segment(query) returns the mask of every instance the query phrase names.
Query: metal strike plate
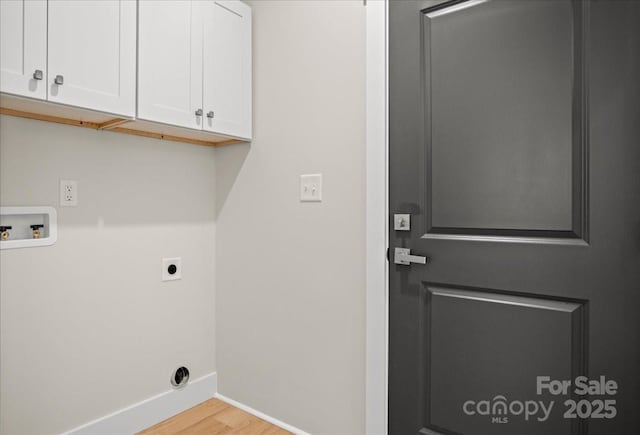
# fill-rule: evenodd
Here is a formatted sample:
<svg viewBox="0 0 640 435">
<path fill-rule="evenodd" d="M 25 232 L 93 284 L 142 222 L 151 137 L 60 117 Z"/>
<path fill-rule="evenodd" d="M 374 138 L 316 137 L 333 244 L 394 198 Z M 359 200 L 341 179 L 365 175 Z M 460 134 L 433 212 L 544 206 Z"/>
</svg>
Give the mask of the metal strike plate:
<svg viewBox="0 0 640 435">
<path fill-rule="evenodd" d="M 409 214 L 394 214 L 394 230 L 401 231 L 410 231 L 410 219 L 411 215 Z"/>
<path fill-rule="evenodd" d="M 396 247 L 394 250 L 394 263 L 402 265 L 409 265 L 412 263 L 422 264 L 426 264 L 427 258 L 422 256 L 410 255 L 410 249 L 406 248 L 400 248 Z"/>
</svg>

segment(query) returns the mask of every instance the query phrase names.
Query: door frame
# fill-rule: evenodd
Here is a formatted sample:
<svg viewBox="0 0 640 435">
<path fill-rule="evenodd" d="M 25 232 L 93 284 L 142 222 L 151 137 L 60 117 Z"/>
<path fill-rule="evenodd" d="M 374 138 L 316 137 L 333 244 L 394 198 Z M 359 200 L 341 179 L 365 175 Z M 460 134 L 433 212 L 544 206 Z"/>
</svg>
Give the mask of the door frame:
<svg viewBox="0 0 640 435">
<path fill-rule="evenodd" d="M 386 257 L 388 246 L 388 182 L 388 24 L 388 0 L 364 1 L 366 18 L 366 330 L 365 433 L 369 435 L 385 435 L 388 431 L 388 272 L 389 264 Z"/>
</svg>

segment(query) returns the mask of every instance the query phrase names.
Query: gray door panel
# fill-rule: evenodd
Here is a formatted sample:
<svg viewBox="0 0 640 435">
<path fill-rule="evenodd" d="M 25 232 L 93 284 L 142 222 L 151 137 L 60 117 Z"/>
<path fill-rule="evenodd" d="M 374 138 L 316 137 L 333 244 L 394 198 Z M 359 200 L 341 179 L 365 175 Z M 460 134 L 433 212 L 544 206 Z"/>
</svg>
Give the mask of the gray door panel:
<svg viewBox="0 0 640 435">
<path fill-rule="evenodd" d="M 571 3 L 562 1 L 497 2 L 493 1 L 452 12 L 445 8 L 423 13 L 424 45 L 423 71 L 425 94 L 426 143 L 430 150 L 429 168 L 431 225 L 435 228 L 461 230 L 527 230 L 572 231 L 572 164 L 573 157 L 572 100 L 573 56 Z"/>
<path fill-rule="evenodd" d="M 411 232 L 390 230 L 390 244 L 430 258 L 426 265 L 390 265 L 389 398 L 389 434 L 443 433 L 482 434 L 640 434 L 640 319 L 640 133 L 640 1 L 507 0 L 475 1 L 391 1 L 389 11 L 390 212 L 411 214 Z M 571 385 L 566 394 L 536 393 L 537 376 L 569 381 L 583 375 L 596 380 L 602 375 L 619 384 L 615 395 L 580 395 Z M 565 418 L 566 400 L 584 400 L 597 409 L 599 400 L 615 400 L 616 415 L 612 418 Z M 554 403 L 547 419 L 542 412 L 501 412 L 503 404 L 534 402 Z M 479 412 L 475 406 L 488 400 L 490 413 Z"/>
</svg>

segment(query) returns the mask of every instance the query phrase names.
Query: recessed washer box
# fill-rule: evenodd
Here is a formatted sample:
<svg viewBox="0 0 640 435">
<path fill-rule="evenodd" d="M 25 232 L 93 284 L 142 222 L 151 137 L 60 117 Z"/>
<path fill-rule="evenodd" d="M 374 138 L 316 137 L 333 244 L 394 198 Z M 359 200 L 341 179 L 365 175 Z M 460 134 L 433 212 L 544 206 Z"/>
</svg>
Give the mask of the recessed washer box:
<svg viewBox="0 0 640 435">
<path fill-rule="evenodd" d="M 12 227 L 8 230 L 8 238 L 5 240 L 0 240 L 0 249 L 7 249 L 46 246 L 53 245 L 57 240 L 57 213 L 55 208 L 46 206 L 30 206 L 22 207 L 17 206 L 13 207 L 0 207 L 0 227 Z M 38 227 L 39 238 L 34 238 L 34 230 L 31 226 Z"/>
</svg>

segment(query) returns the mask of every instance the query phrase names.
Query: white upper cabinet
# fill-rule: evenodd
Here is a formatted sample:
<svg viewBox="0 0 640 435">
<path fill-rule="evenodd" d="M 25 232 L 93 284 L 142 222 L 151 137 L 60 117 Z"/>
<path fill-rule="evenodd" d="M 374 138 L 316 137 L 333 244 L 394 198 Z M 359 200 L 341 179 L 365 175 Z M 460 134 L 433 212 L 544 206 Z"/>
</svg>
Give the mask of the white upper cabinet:
<svg viewBox="0 0 640 435">
<path fill-rule="evenodd" d="M 0 93 L 29 97 L 39 102 L 7 95 L 2 96 L 3 107 L 33 118 L 41 115 L 84 122 L 91 118 L 103 129 L 127 123 L 127 131 L 142 131 L 161 138 L 184 139 L 201 144 L 216 144 L 233 140 L 250 140 L 252 136 L 252 9 L 240 0 L 0 0 Z M 112 115 L 121 119 L 101 119 Z M 70 106 L 62 108 L 49 102 Z"/>
<path fill-rule="evenodd" d="M 0 91 L 7 93 L 34 98 L 131 117 L 135 116 L 136 38 L 136 1 L 128 0 L 0 0 Z"/>
<path fill-rule="evenodd" d="M 198 129 L 202 128 L 202 63 L 203 29 L 202 2 L 179 0 L 175 1 L 140 1 L 139 6 L 139 45 L 138 68 L 138 118 L 157 122 Z"/>
<path fill-rule="evenodd" d="M 46 99 L 47 73 L 47 49 L 46 45 L 47 37 L 47 0 L 0 0 L 0 91 L 8 93 L 42 99 Z"/>
<path fill-rule="evenodd" d="M 135 116 L 136 40 L 136 2 L 131 0 L 48 0 L 48 99 L 55 102 L 127 116 Z"/>
<path fill-rule="evenodd" d="M 137 117 L 142 120 L 152 121 L 245 139 L 251 139 L 252 129 L 251 8 L 240 1 L 189 0 L 175 1 L 155 1 L 141 0 L 139 4 L 138 99 Z"/>
<path fill-rule="evenodd" d="M 252 87 L 251 10 L 249 6 L 239 1 L 218 1 L 210 0 L 205 3 L 204 48 L 204 79 L 203 106 L 206 117 L 204 126 L 205 130 L 248 139 L 252 137 Z"/>
</svg>

